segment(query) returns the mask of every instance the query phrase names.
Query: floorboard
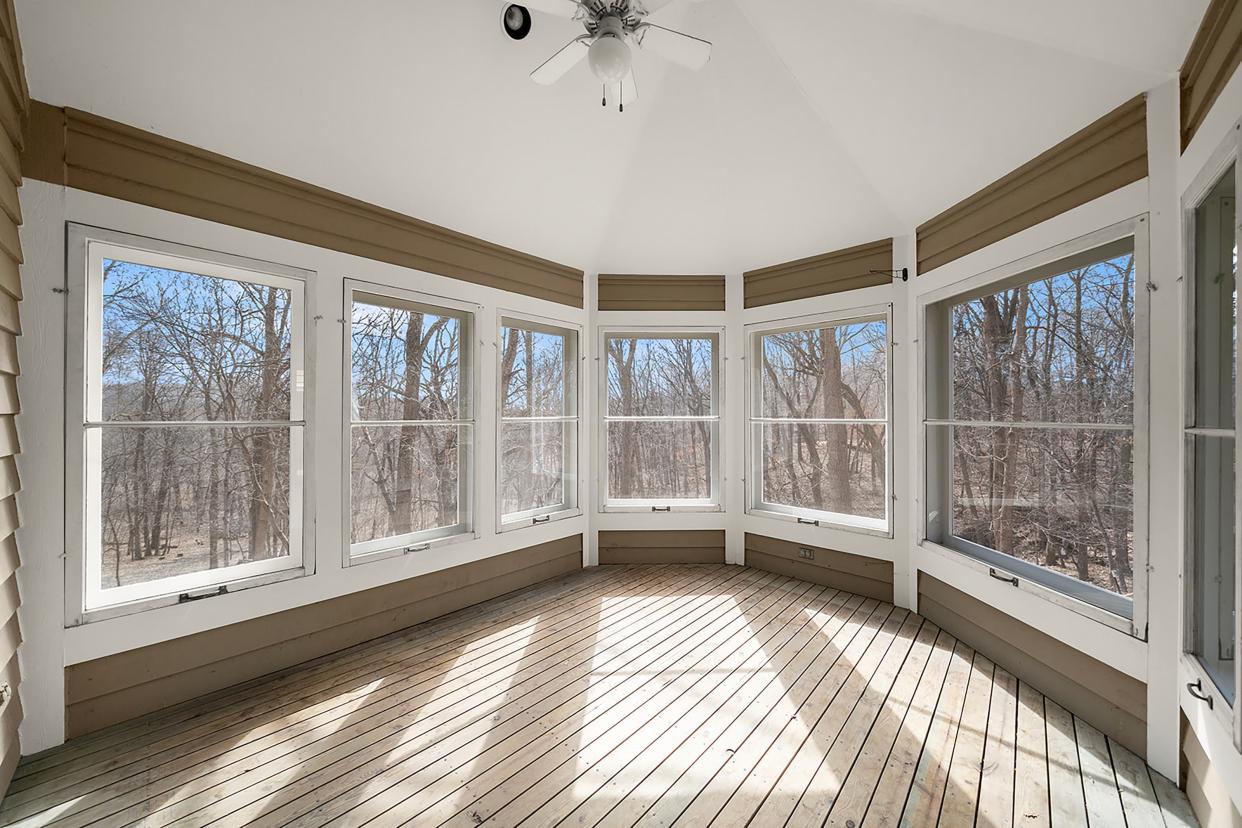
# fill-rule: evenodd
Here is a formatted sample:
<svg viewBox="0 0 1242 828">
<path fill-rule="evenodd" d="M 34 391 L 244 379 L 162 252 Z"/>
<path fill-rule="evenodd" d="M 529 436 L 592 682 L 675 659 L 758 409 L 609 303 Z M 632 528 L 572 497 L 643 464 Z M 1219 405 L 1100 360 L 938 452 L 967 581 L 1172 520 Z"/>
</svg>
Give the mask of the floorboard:
<svg viewBox="0 0 1242 828">
<path fill-rule="evenodd" d="M 123 724 L 24 760 L 0 809 L 0 824 L 25 826 L 438 826 L 653 825 L 790 826 L 1193 826 L 1184 795 L 1136 756 L 927 620 L 890 604 L 758 570 L 719 565 L 603 567 L 574 574 Z"/>
</svg>

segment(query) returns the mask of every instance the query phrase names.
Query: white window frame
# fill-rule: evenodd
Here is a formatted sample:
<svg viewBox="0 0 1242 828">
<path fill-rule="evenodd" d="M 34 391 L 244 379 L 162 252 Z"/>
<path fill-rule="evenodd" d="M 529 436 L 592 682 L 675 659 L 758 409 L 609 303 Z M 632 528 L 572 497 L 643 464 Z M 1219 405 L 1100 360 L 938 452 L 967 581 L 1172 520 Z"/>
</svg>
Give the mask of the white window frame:
<svg viewBox="0 0 1242 828">
<path fill-rule="evenodd" d="M 893 537 L 893 430 L 894 426 L 893 343 L 893 306 L 889 303 L 752 323 L 745 326 L 749 365 L 746 374 L 746 421 L 745 438 L 747 463 L 746 478 L 746 514 L 772 519 L 883 537 Z M 832 420 L 816 419 L 767 418 L 762 416 L 762 381 L 759 374 L 762 369 L 762 338 L 767 335 L 825 327 L 835 327 L 884 320 L 886 327 L 885 360 L 885 417 L 881 419 L 845 418 Z M 807 422 L 834 424 L 883 424 L 885 428 L 885 516 L 883 520 L 764 502 L 763 497 L 763 480 L 762 441 L 755 437 L 756 427 L 762 423 Z"/>
<path fill-rule="evenodd" d="M 312 574 L 314 570 L 312 522 L 304 507 L 310 494 L 305 472 L 312 464 L 312 371 L 307 363 L 308 311 L 306 286 L 313 274 L 304 270 L 105 229 L 69 223 L 67 271 L 68 293 L 65 442 L 66 517 L 65 620 L 68 627 Z M 146 423 L 144 427 L 278 426 L 290 430 L 289 555 L 107 590 L 98 587 L 101 562 L 98 550 L 100 466 L 90 462 L 100 449 L 98 439 L 105 428 L 126 427 L 100 418 L 102 341 L 90 327 L 101 323 L 103 310 L 102 263 L 104 257 L 228 280 L 275 286 L 290 291 L 290 412 L 288 421 L 201 421 Z"/>
<path fill-rule="evenodd" d="M 432 548 L 478 538 L 478 471 L 477 467 L 479 378 L 480 365 L 477 334 L 482 305 L 347 277 L 344 281 L 342 327 L 343 336 L 342 395 L 342 565 L 347 567 L 395 557 L 426 552 Z M 464 329 L 460 337 L 461 389 L 468 417 L 451 420 L 419 420 L 416 424 L 468 426 L 470 441 L 459 441 L 458 479 L 459 517 L 464 503 L 467 517 L 453 526 L 414 532 L 356 543 L 352 543 L 352 431 L 357 426 L 402 425 L 403 421 L 354 420 L 352 408 L 352 315 L 355 293 L 415 305 L 433 314 L 448 311 L 465 317 Z"/>
<path fill-rule="evenodd" d="M 721 444 L 725 406 L 724 371 L 725 328 L 718 326 L 640 326 L 600 326 L 598 333 L 598 407 L 597 463 L 600 512 L 674 513 L 679 512 L 723 512 L 723 482 L 722 467 L 724 452 Z M 712 370 L 712 414 L 707 416 L 642 416 L 634 417 L 612 416 L 608 414 L 608 361 L 607 343 L 610 338 L 627 338 L 631 337 L 652 339 L 673 338 L 714 338 Z M 707 421 L 711 423 L 711 453 L 710 496 L 706 498 L 611 498 L 608 488 L 610 472 L 608 461 L 608 423 L 626 421 Z"/>
<path fill-rule="evenodd" d="M 581 381 L 583 357 L 581 352 L 582 326 L 512 310 L 498 309 L 495 346 L 497 365 L 495 462 L 497 534 L 579 516 L 583 497 L 578 459 L 581 434 L 580 420 L 582 408 Z M 567 412 L 560 416 L 507 417 L 503 413 L 504 391 L 500 369 L 503 353 L 503 330 L 507 327 L 516 327 L 565 337 L 565 364 L 564 395 Z M 516 422 L 561 422 L 567 425 L 563 451 L 563 503 L 507 514 L 503 513 L 502 496 L 503 443 L 503 424 Z"/>
<path fill-rule="evenodd" d="M 924 482 L 919 521 L 919 545 L 943 552 L 1031 594 L 1110 627 L 1144 640 L 1147 636 L 1148 604 L 1148 474 L 1150 379 L 1149 371 L 1150 321 L 1148 216 L 1140 215 L 919 296 L 916 312 L 920 366 L 918 399 L 920 436 L 918 448 L 919 476 Z M 1134 407 L 1133 424 L 1118 430 L 1132 430 L 1134 436 L 1133 471 L 1133 567 L 1134 587 L 1132 600 L 1006 554 L 957 538 L 952 546 L 932 540 L 936 533 L 928 524 L 933 510 L 951 517 L 952 459 L 938 463 L 929 446 L 933 430 L 972 422 L 928 418 L 929 394 L 935 392 L 936 378 L 947 388 L 951 343 L 946 329 L 938 333 L 936 324 L 928 318 L 936 307 L 943 308 L 1019 284 L 1052 275 L 1048 270 L 1068 259 L 1089 255 L 1100 248 L 1133 237 L 1135 329 Z M 1066 428 L 1072 423 L 1027 423 L 1028 427 Z M 948 525 L 944 536 L 952 538 L 952 528 Z"/>
<path fill-rule="evenodd" d="M 1183 351 L 1183 429 L 1184 475 L 1182 487 L 1184 516 L 1183 568 L 1182 663 L 1197 683 L 1199 692 L 1210 697 L 1211 713 L 1226 731 L 1232 734 L 1235 748 L 1242 753 L 1242 654 L 1238 651 L 1242 643 L 1242 478 L 1242 449 L 1237 433 L 1239 406 L 1236 396 L 1234 403 L 1235 428 L 1231 429 L 1197 428 L 1196 396 L 1196 307 L 1195 286 L 1196 264 L 1196 229 L 1195 212 L 1230 166 L 1234 164 L 1235 192 L 1242 195 L 1242 126 L 1235 126 L 1182 195 L 1182 274 L 1184 342 Z M 1235 700 L 1230 706 L 1195 653 L 1195 554 L 1194 515 L 1196 486 L 1194 441 L 1196 436 L 1230 436 L 1234 438 L 1235 498 L 1234 506 L 1235 524 L 1235 655 L 1234 660 Z M 1235 239 L 1242 240 L 1242 212 L 1235 207 Z M 1242 337 L 1235 337 L 1236 358 L 1242 366 Z"/>
</svg>

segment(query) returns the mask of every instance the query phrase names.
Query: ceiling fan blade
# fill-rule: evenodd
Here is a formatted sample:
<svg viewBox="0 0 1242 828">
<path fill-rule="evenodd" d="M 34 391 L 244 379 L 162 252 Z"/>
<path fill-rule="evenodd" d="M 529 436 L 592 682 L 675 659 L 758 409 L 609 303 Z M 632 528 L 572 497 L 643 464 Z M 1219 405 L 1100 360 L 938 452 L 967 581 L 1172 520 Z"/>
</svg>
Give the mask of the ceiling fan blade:
<svg viewBox="0 0 1242 828">
<path fill-rule="evenodd" d="M 615 106 L 619 103 L 622 106 L 630 104 L 638 97 L 637 87 L 632 67 L 627 75 L 620 84 L 612 84 L 607 87 L 607 101 L 610 106 Z"/>
<path fill-rule="evenodd" d="M 522 4 L 530 10 L 569 19 L 574 18 L 580 11 L 579 3 L 574 0 L 523 0 Z"/>
<path fill-rule="evenodd" d="M 635 31 L 635 36 L 641 46 L 662 56 L 669 60 L 694 70 L 701 69 L 710 59 L 712 44 L 708 41 L 653 24 L 644 23 Z"/>
<path fill-rule="evenodd" d="M 559 79 L 584 58 L 587 54 L 589 47 L 586 35 L 573 40 L 534 70 L 530 76 L 532 80 L 542 85 L 550 85 Z"/>
</svg>

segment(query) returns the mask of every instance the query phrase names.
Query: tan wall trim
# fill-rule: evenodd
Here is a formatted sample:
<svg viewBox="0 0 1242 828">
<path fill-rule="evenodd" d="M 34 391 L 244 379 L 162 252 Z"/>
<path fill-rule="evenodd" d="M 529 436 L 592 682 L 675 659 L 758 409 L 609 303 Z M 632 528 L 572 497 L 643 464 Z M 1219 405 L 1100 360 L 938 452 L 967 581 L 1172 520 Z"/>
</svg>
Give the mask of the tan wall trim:
<svg viewBox="0 0 1242 828">
<path fill-rule="evenodd" d="M 67 667 L 65 673 L 67 737 L 71 738 L 358 644 L 581 568 L 582 535 L 576 535 L 421 576 Z"/>
<path fill-rule="evenodd" d="M 577 307 L 583 306 L 583 272 L 497 245 L 142 130 L 81 111 L 38 105 L 30 128 L 39 135 L 21 161 L 25 176 L 313 245 Z"/>
<path fill-rule="evenodd" d="M 676 310 L 725 311 L 725 277 L 721 275 L 693 276 L 654 276 L 619 274 L 601 274 L 598 278 L 598 309 L 602 311 L 672 311 Z"/>
<path fill-rule="evenodd" d="M 1146 688 L 1145 684 L 994 608 L 921 571 L 919 577 L 919 613 L 1003 667 L 1140 756 L 1146 756 Z"/>
<path fill-rule="evenodd" d="M 1203 828 L 1242 828 L 1242 816 L 1231 798 L 1226 784 L 1211 762 L 1193 730 L 1182 717 L 1182 750 L 1185 779 L 1183 786 L 1194 813 Z"/>
<path fill-rule="evenodd" d="M 598 554 L 600 564 L 721 564 L 725 562 L 725 534 L 723 530 L 634 530 L 630 531 L 599 531 Z"/>
<path fill-rule="evenodd" d="M 1242 62 L 1242 4 L 1235 0 L 1212 0 L 1188 51 L 1180 71 L 1181 107 L 1181 141 L 1183 150 L 1187 147 L 1223 89 Z"/>
<path fill-rule="evenodd" d="M 922 274 L 1147 176 L 1146 97 L 1139 95 L 1004 177 L 917 227 L 918 272 Z"/>
<path fill-rule="evenodd" d="M 5 794 L 20 755 L 19 727 L 23 716 L 18 648 L 23 641 L 17 612 L 21 604 L 16 572 L 21 563 L 15 535 L 20 520 L 15 496 L 21 487 L 15 460 L 20 448 L 15 419 L 21 408 L 15 379 L 20 372 L 16 356 L 16 339 L 21 333 L 18 301 L 22 298 L 19 266 L 23 260 L 18 228 L 22 221 L 18 192 L 22 182 L 19 160 L 31 106 L 25 79 L 13 0 L 4 0 L 0 8 L 0 679 L 14 691 L 0 714 L 0 798 Z"/>
<path fill-rule="evenodd" d="M 893 257 L 893 240 L 889 238 L 744 273 L 744 307 L 749 308 L 891 283 L 892 279 Z M 871 271 L 887 271 L 878 274 Z"/>
<path fill-rule="evenodd" d="M 750 533 L 745 533 L 746 564 L 752 567 L 890 602 L 893 598 L 893 566 L 891 562 L 806 544 Z M 804 548 L 812 550 L 814 559 L 802 558 L 799 553 Z"/>
</svg>

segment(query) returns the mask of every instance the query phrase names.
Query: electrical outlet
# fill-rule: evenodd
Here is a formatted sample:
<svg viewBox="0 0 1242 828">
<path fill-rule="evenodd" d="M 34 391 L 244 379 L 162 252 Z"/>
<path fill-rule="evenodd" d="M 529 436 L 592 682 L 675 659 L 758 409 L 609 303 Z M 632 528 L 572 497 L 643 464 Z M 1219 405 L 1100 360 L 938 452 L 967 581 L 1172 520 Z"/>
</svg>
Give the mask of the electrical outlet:
<svg viewBox="0 0 1242 828">
<path fill-rule="evenodd" d="M 810 548 L 804 547 L 799 547 L 799 555 L 801 558 L 814 560 L 814 550 Z"/>
</svg>

